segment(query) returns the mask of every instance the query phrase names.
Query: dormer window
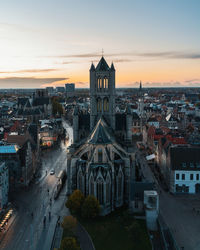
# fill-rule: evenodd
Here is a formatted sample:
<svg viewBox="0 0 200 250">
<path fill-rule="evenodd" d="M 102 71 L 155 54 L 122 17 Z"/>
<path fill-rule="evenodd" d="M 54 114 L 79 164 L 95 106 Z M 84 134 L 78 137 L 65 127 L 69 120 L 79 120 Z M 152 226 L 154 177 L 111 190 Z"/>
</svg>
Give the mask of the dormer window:
<svg viewBox="0 0 200 250">
<path fill-rule="evenodd" d="M 186 168 L 186 163 L 182 163 L 182 167 L 185 168 Z"/>
</svg>

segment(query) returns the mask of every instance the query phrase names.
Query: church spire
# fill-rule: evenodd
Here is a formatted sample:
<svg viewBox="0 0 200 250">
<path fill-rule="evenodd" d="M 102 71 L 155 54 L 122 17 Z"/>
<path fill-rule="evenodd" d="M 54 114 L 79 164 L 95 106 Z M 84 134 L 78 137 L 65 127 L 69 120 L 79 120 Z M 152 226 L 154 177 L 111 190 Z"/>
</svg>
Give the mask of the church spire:
<svg viewBox="0 0 200 250">
<path fill-rule="evenodd" d="M 113 62 L 112 62 L 111 66 L 111 70 L 114 71 L 115 71 L 115 68 Z"/>
<path fill-rule="evenodd" d="M 95 71 L 95 67 L 93 63 L 93 61 L 90 68 L 90 71 Z"/>
<path fill-rule="evenodd" d="M 142 83 L 140 79 L 140 82 L 139 91 L 142 92 Z"/>
</svg>

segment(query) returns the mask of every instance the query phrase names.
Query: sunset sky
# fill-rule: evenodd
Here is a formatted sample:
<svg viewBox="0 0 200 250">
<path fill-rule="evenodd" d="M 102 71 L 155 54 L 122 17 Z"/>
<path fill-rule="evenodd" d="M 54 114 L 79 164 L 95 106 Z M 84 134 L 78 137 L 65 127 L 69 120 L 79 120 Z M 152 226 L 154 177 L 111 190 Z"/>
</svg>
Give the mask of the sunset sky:
<svg viewBox="0 0 200 250">
<path fill-rule="evenodd" d="M 110 65 L 113 60 L 116 70 L 116 87 L 136 87 L 141 79 L 145 87 L 158 86 L 196 86 L 200 86 L 200 0 L 119 0 L 41 0 L 7 0 L 1 2 L 0 11 L 0 88 L 31 88 L 51 86 L 61 86 L 65 83 L 75 82 L 78 88 L 88 87 L 90 65 L 93 60 L 95 66 L 101 57 L 103 47 L 105 58 Z"/>
</svg>

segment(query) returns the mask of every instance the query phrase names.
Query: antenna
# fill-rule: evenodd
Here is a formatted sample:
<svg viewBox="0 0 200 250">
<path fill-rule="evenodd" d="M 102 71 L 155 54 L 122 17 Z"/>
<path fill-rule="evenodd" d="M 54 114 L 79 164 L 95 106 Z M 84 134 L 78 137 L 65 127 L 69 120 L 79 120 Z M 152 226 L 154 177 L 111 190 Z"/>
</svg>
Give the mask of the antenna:
<svg viewBox="0 0 200 250">
<path fill-rule="evenodd" d="M 104 51 L 102 47 L 102 58 L 104 55 Z"/>
</svg>

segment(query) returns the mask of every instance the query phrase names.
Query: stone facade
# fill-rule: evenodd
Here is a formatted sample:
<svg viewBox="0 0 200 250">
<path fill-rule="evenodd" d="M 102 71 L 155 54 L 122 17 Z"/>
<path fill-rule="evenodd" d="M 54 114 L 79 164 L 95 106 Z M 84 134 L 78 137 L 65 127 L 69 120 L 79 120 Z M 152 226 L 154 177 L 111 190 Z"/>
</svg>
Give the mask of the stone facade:
<svg viewBox="0 0 200 250">
<path fill-rule="evenodd" d="M 122 144 L 118 143 L 120 134 L 124 140 L 120 142 L 131 141 L 131 136 L 132 116 L 128 112 L 119 117 L 118 123 L 116 122 L 115 105 L 115 71 L 113 63 L 110 68 L 103 57 L 102 57 L 97 66 L 91 65 L 90 72 L 90 115 L 80 113 L 76 107 L 74 111 L 73 126 L 74 142 L 69 149 L 68 156 L 68 190 L 70 194 L 77 189 L 81 190 L 85 196 L 89 195 L 93 195 L 99 200 L 101 207 L 101 214 L 106 215 L 116 208 L 129 203 L 130 191 L 130 183 L 131 169 L 134 168 L 134 154 L 127 151 Z M 90 121 L 88 125 L 88 120 Z"/>
</svg>

